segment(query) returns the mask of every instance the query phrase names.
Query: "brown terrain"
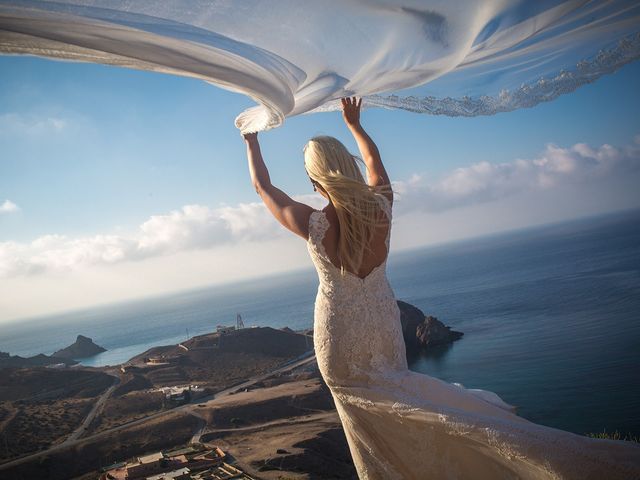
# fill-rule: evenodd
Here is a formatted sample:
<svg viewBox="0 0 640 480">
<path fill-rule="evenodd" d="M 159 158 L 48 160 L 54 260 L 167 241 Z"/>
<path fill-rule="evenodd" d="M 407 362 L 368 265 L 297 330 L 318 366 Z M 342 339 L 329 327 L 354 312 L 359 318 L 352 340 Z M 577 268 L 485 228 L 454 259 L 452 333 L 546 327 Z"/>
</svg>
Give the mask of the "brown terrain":
<svg viewBox="0 0 640 480">
<path fill-rule="evenodd" d="M 264 327 L 237 330 L 222 335 L 215 333 L 195 337 L 178 346 L 169 346 L 153 348 L 130 360 L 130 364 L 141 368 L 135 372 L 142 374 L 155 386 L 174 385 L 189 383 L 195 383 L 214 388 L 221 388 L 231 385 L 251 376 L 270 371 L 278 365 L 289 359 L 297 357 L 312 348 L 312 341 L 304 336 L 293 332 Z M 154 358 L 160 361 L 159 365 L 151 366 L 144 363 L 144 358 Z"/>
<path fill-rule="evenodd" d="M 200 407 L 200 413 L 208 423 L 201 440 L 217 445 L 236 458 L 238 466 L 256 478 L 269 479 L 357 479 L 341 424 L 328 389 L 322 380 L 314 361 L 311 371 L 285 376 L 286 383 L 267 386 L 229 396 L 209 406 Z"/>
<path fill-rule="evenodd" d="M 0 369 L 0 462 L 26 453 L 40 450 L 64 440 L 83 419 L 92 407 L 95 398 L 109 387 L 113 382 L 113 377 L 102 372 L 72 369 L 66 370 L 56 370 L 44 368 L 11 368 Z"/>
<path fill-rule="evenodd" d="M 126 423 L 143 418 L 155 413 L 161 412 L 165 407 L 164 401 L 166 397 L 160 392 L 133 392 L 123 396 L 118 396 L 112 395 L 105 405 L 101 413 L 90 425 L 86 433 L 95 433 L 107 430 Z"/>
<path fill-rule="evenodd" d="M 203 389 L 203 396 L 234 385 L 250 377 L 270 372 L 287 361 L 304 353 L 312 342 L 301 334 L 265 327 L 239 330 L 220 335 L 216 333 L 195 337 L 178 346 L 155 347 L 130 360 L 128 372 L 120 375 L 120 383 L 104 406 L 101 414 L 89 426 L 88 433 L 97 433 L 162 411 L 175 406 L 166 401 L 164 394 L 153 389 L 169 386 L 196 384 Z M 153 358 L 160 363 L 154 364 L 145 361 Z"/>
<path fill-rule="evenodd" d="M 43 368 L 0 368 L 0 479 L 63 478 L 79 477 L 93 471 L 97 478 L 99 466 L 153 450 L 184 444 L 213 417 L 209 409 L 173 401 L 157 388 L 178 385 L 199 385 L 197 401 L 206 402 L 214 393 L 237 385 L 250 378 L 259 378 L 263 385 L 278 383 L 285 380 L 267 380 L 261 377 L 305 353 L 313 342 L 303 334 L 268 328 L 249 328 L 223 334 L 211 334 L 193 338 L 181 346 L 157 347 L 131 360 L 123 370 L 74 367 L 61 369 Z M 229 426 L 235 417 L 220 419 L 222 425 Z M 247 414 L 247 422 L 254 418 Z M 241 411 L 232 415 L 244 415 Z"/>
<path fill-rule="evenodd" d="M 312 337 L 286 329 L 279 330 L 266 327 L 242 329 L 222 334 L 216 333 L 195 337 L 180 345 L 156 347 L 132 359 L 120 368 L 0 368 L 0 479 L 98 479 L 101 467 L 137 456 L 194 442 L 217 445 L 229 453 L 239 466 L 257 479 L 286 479 L 357 478 L 330 392 L 320 377 L 312 352 Z M 414 340 L 417 326 L 427 325 L 423 312 L 408 310 L 401 305 L 405 337 Z M 191 398 L 177 399 L 158 389 L 173 386 L 182 396 L 191 384 Z"/>
<path fill-rule="evenodd" d="M 89 437 L 87 439 L 63 448 L 52 450 L 45 455 L 5 468 L 0 463 L 0 480 L 30 480 L 34 479 L 63 480 L 76 478 L 89 479 L 96 479 L 100 476 L 98 469 L 102 466 L 146 452 L 159 450 L 172 445 L 179 445 L 188 442 L 199 425 L 199 418 L 177 412 L 167 412 L 166 415 L 110 433 Z"/>
</svg>

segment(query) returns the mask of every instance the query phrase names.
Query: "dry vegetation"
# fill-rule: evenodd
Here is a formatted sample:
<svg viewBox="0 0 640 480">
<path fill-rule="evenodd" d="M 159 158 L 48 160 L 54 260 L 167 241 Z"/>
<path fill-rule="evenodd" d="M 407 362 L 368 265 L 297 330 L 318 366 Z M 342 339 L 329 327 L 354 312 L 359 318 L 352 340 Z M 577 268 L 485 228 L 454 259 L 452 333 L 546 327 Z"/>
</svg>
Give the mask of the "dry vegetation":
<svg viewBox="0 0 640 480">
<path fill-rule="evenodd" d="M 103 433 L 82 442 L 81 446 L 71 447 L 15 467 L 7 471 L 0 470 L 0 478 L 24 479 L 39 478 L 57 479 L 76 478 L 87 480 L 97 473 L 99 466 L 186 443 L 206 420 L 208 432 L 201 440 L 220 445 L 238 459 L 241 466 L 252 472 L 258 478 L 272 479 L 293 478 L 302 479 L 325 478 L 353 479 L 355 475 L 345 438 L 328 389 L 320 379 L 316 370 L 283 376 L 261 382 L 263 387 L 228 395 L 208 404 L 188 407 L 198 416 L 169 411 L 162 417 L 110 433 Z M 142 395 L 142 392 L 132 392 L 111 400 L 122 401 L 133 395 Z"/>
<path fill-rule="evenodd" d="M 81 476 L 85 478 L 97 478 L 99 467 L 138 455 L 168 448 L 187 443 L 202 420 L 192 416 L 181 414 L 169 414 L 165 417 L 113 433 L 100 436 L 87 441 L 78 446 L 54 452 L 36 460 L 19 465 L 7 470 L 0 470 L 0 477 L 15 480 L 43 479 L 52 480 L 65 480 Z"/>
<path fill-rule="evenodd" d="M 155 387 L 194 384 L 206 387 L 210 392 L 223 389 L 243 381 L 250 377 L 267 373 L 275 369 L 288 360 L 305 352 L 309 343 L 303 336 L 290 332 L 267 328 L 257 328 L 237 331 L 225 335 L 221 346 L 219 334 L 211 334 L 195 337 L 184 343 L 190 351 L 174 346 L 156 347 L 133 359 L 131 363 L 140 363 L 145 357 L 163 355 L 171 359 L 166 365 L 146 366 L 134 372 L 122 375 L 120 384 L 106 403 L 101 415 L 96 418 L 90 427 L 90 432 L 100 432 L 150 415 L 172 407 L 164 400 L 161 393 L 149 391 Z"/>
<path fill-rule="evenodd" d="M 6 404 L 0 404 L 0 431 L 3 427 L 5 422 L 9 420 L 9 419 L 12 415 L 14 413 L 15 409 L 12 405 L 7 402 L 4 403 Z"/>
<path fill-rule="evenodd" d="M 117 397 L 111 397 L 107 402 L 102 412 L 89 427 L 90 433 L 99 432 L 145 417 L 163 410 L 165 406 L 164 401 L 164 395 L 160 392 L 132 392 L 125 395 Z"/>
<path fill-rule="evenodd" d="M 112 377 L 102 372 L 91 370 L 85 370 L 74 368 L 58 370 L 40 367 L 36 368 L 8 368 L 0 369 L 0 401 L 13 401 L 23 399 L 37 400 L 67 398 L 71 397 L 84 398 L 89 398 L 97 396 L 110 386 L 113 381 Z"/>
<path fill-rule="evenodd" d="M 0 461 L 6 460 L 44 449 L 63 440 L 79 425 L 90 410 L 97 396 L 112 384 L 114 378 L 101 372 L 80 369 L 56 370 L 40 368 L 10 368 L 0 369 Z"/>
<path fill-rule="evenodd" d="M 81 422 L 90 410 L 93 404 L 93 399 L 83 399 L 72 398 L 63 400 L 49 400 L 37 402 L 17 401 L 13 403 L 14 413 L 11 419 L 4 424 L 0 434 L 0 461 L 6 460 L 43 449 L 64 440 Z"/>
<path fill-rule="evenodd" d="M 188 351 L 176 346 L 156 347 L 132 359 L 132 363 L 141 364 L 145 357 L 164 356 L 169 359 L 166 365 L 148 366 L 136 373 L 156 386 L 163 386 L 196 383 L 217 390 L 222 389 L 242 381 L 249 377 L 266 373 L 276 368 L 286 361 L 296 357 L 312 348 L 312 340 L 300 334 L 266 327 L 239 330 L 221 336 L 217 334 L 208 334 L 192 338 L 184 343 Z"/>
<path fill-rule="evenodd" d="M 270 480 L 295 479 L 357 479 L 343 430 L 329 391 L 321 379 L 302 375 L 303 379 L 299 380 L 288 378 L 290 382 L 234 395 L 217 404 L 211 409 L 201 408 L 201 414 L 207 419 L 210 432 L 203 436 L 203 440 L 217 444 L 236 458 L 242 468 L 257 477 Z"/>
<path fill-rule="evenodd" d="M 124 374 L 120 376 L 120 384 L 114 391 L 112 396 L 117 397 L 122 396 L 128 393 L 136 391 L 145 390 L 153 387 L 153 385 L 147 378 L 142 375 L 138 374 Z"/>
<path fill-rule="evenodd" d="M 138 368 L 120 376 L 120 383 L 89 428 L 89 435 L 97 435 L 70 447 L 21 463 L 9 470 L 0 470 L 0 478 L 24 479 L 39 478 L 73 478 L 96 470 L 101 466 L 139 454 L 185 443 L 202 424 L 204 416 L 219 425 L 238 425 L 237 417 L 248 423 L 284 416 L 303 416 L 308 412 L 332 407 L 327 402 L 326 392 L 306 392 L 298 398 L 295 394 L 275 399 L 264 398 L 251 407 L 228 407 L 210 412 L 198 412 L 197 417 L 167 410 L 161 417 L 109 433 L 110 429 L 161 411 L 167 407 L 163 394 L 149 389 L 161 386 L 196 384 L 215 391 L 237 384 L 251 377 L 269 372 L 307 351 L 313 345 L 309 338 L 298 334 L 266 327 L 242 330 L 224 335 L 222 345 L 217 334 L 204 335 L 187 342 L 189 350 L 171 346 L 155 348 L 132 360 Z M 57 370 L 41 368 L 15 369 L 0 369 L 0 461 L 42 449 L 65 438 L 81 423 L 99 394 L 103 393 L 113 382 L 113 377 L 102 372 L 89 369 L 71 369 Z M 147 366 L 142 358 L 161 354 L 171 359 L 166 365 Z M 286 379 L 264 381 L 263 386 L 276 385 Z M 10 439 L 9 447 L 3 444 L 5 438 Z"/>
<path fill-rule="evenodd" d="M 235 384 L 253 376 L 264 374 L 275 369 L 293 356 L 281 357 L 272 357 L 257 353 L 246 353 L 218 352 L 210 358 L 198 358 L 198 364 L 185 368 L 192 382 L 204 384 L 212 388 L 219 390 Z"/>
<path fill-rule="evenodd" d="M 297 426 L 297 432 L 287 431 L 286 427 L 277 427 L 263 434 L 262 440 L 274 439 L 278 442 L 278 437 L 284 435 L 286 439 L 286 446 L 280 438 L 281 447 L 263 459 L 252 460 L 251 465 L 263 479 L 277 478 L 320 479 L 324 480 L 335 479 L 350 479 L 354 480 L 358 478 L 350 455 L 345 435 L 338 418 L 334 417 L 334 424 L 328 424 L 321 421 L 316 421 L 307 426 Z"/>
<path fill-rule="evenodd" d="M 256 390 L 254 400 L 248 401 L 242 398 L 246 395 L 240 394 L 230 397 L 228 401 L 211 409 L 202 408 L 199 412 L 211 428 L 228 428 L 263 423 L 278 419 L 298 417 L 320 412 L 331 410 L 335 408 L 330 394 L 325 386 L 316 380 L 312 380 L 307 383 L 303 382 L 300 388 L 292 391 L 289 385 L 284 385 L 263 390 Z"/>
</svg>

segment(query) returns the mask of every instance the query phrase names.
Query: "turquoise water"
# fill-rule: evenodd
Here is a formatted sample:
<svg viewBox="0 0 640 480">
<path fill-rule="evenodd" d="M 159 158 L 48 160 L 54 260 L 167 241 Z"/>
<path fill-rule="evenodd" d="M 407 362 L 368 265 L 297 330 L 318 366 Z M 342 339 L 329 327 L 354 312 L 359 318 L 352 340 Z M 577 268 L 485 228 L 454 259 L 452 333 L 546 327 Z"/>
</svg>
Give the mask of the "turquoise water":
<svg viewBox="0 0 640 480">
<path fill-rule="evenodd" d="M 580 433 L 618 430 L 640 436 L 640 255 L 640 212 L 636 211 L 516 232 L 391 255 L 388 266 L 389 277 L 397 297 L 415 305 L 465 334 L 460 341 L 414 360 L 410 368 L 470 387 L 493 390 L 508 402 L 519 406 L 519 414 L 539 423 Z M 19 322 L 3 326 L 0 336 L 0 350 L 22 355 L 50 353 L 72 342 L 80 332 L 110 351 L 82 362 L 88 365 L 118 364 L 154 345 L 173 344 L 189 336 L 214 330 L 216 325 L 233 323 L 239 311 L 248 325 L 288 326 L 294 329 L 311 327 L 317 278 L 311 269 L 276 277 L 175 295 Z"/>
</svg>

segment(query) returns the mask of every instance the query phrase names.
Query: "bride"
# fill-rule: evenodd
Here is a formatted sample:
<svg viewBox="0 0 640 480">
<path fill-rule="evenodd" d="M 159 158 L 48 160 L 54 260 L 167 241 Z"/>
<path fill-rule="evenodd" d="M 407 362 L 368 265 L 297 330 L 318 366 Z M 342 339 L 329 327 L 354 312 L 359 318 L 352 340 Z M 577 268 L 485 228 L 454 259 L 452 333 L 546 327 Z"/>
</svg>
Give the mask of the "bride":
<svg viewBox="0 0 640 480">
<path fill-rule="evenodd" d="M 319 283 L 314 314 L 314 345 L 320 372 L 332 394 L 359 478 L 364 479 L 634 479 L 640 479 L 640 446 L 632 442 L 595 439 L 536 424 L 516 415 L 513 408 L 492 392 L 465 388 L 408 370 L 400 321 L 400 313 L 385 272 L 390 237 L 393 195 L 389 179 L 376 146 L 360 124 L 360 101 L 347 97 L 341 101 L 343 117 L 358 146 L 366 171 L 366 181 L 360 169 L 359 158 L 353 155 L 335 138 L 324 136 L 314 137 L 304 147 L 304 165 L 314 189 L 329 201 L 322 211 L 294 200 L 271 183 L 255 133 L 244 135 L 252 184 L 269 210 L 283 226 L 306 240 L 309 253 L 318 273 Z"/>
</svg>

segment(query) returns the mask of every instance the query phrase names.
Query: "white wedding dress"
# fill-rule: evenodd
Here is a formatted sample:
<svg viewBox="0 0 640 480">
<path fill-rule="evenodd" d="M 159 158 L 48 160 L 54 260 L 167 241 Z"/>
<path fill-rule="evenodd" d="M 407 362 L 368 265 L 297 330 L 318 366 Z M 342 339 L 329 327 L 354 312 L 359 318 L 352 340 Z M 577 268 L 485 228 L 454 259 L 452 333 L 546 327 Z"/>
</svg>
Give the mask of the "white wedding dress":
<svg viewBox="0 0 640 480">
<path fill-rule="evenodd" d="M 308 249 L 317 270 L 320 282 L 315 304 L 314 343 L 319 369 L 333 396 L 359 477 L 363 479 L 492 479 L 530 479 L 623 480 L 640 479 L 640 445 L 632 442 L 595 439 L 533 423 L 513 413 L 513 408 L 492 392 L 468 389 L 408 370 L 398 307 L 386 275 L 386 260 L 363 279 L 351 273 L 343 275 L 329 260 L 322 242 L 329 223 L 323 211 L 314 211 L 310 216 Z M 391 206 L 386 197 L 380 196 L 381 207 L 391 220 Z"/>
</svg>

